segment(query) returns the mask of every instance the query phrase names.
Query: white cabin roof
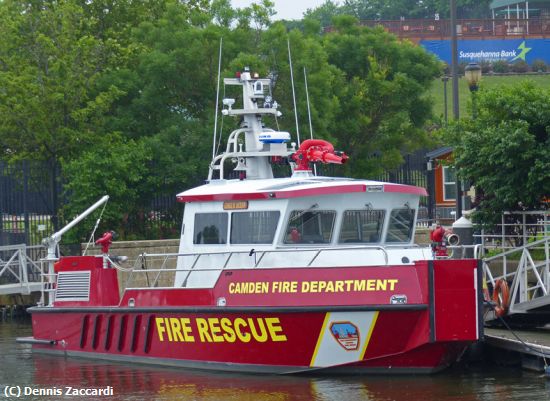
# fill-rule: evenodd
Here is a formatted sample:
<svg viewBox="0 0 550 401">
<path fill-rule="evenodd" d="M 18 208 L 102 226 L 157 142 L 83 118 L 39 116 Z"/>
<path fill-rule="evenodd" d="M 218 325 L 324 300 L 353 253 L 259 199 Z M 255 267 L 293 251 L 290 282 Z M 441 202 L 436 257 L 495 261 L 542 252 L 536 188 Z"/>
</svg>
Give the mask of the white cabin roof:
<svg viewBox="0 0 550 401">
<path fill-rule="evenodd" d="M 212 201 L 278 199 L 362 192 L 378 192 L 412 194 L 426 197 L 427 193 L 424 188 L 414 186 L 376 181 L 355 179 L 311 176 L 312 177 L 296 177 L 250 180 L 214 180 L 207 184 L 187 190 L 177 195 L 178 202 L 205 202 Z"/>
</svg>

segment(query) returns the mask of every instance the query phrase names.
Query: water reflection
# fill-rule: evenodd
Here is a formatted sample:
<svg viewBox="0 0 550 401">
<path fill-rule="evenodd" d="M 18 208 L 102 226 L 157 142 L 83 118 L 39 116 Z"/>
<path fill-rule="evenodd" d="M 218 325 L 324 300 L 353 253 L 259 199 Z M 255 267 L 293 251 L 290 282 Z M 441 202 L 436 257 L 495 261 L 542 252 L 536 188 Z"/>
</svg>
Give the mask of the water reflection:
<svg viewBox="0 0 550 401">
<path fill-rule="evenodd" d="M 460 400 L 479 400 L 472 388 L 458 388 L 451 376 L 419 377 L 404 376 L 400 377 L 343 377 L 339 378 L 317 377 L 262 376 L 204 372 L 135 366 L 95 362 L 85 360 L 37 355 L 33 357 L 34 382 L 41 387 L 51 386 L 53 382 L 76 387 L 82 386 L 98 388 L 112 385 L 117 399 L 126 400 L 136 398 L 163 400 L 230 400 L 247 401 L 320 400 L 438 400 L 460 396 Z"/>
<path fill-rule="evenodd" d="M 269 376 L 202 372 L 182 369 L 157 368 L 146 366 L 98 362 L 88 360 L 33 354 L 28 345 L 14 345 L 15 336 L 30 335 L 30 325 L 26 324 L 0 323 L 0 384 L 30 386 L 38 388 L 62 388 L 66 386 L 98 388 L 112 386 L 114 390 L 114 397 L 86 397 L 87 400 L 180 400 L 279 401 L 293 400 L 336 401 L 346 400 L 377 401 L 449 400 L 456 401 L 480 400 L 485 401 L 550 399 L 550 383 L 538 374 L 532 374 L 513 369 L 501 369 L 493 367 L 485 367 L 473 369 L 456 368 L 434 376 L 311 377 Z M 79 397 L 53 397 L 36 396 L 24 399 L 46 400 L 51 399 L 84 399 Z"/>
</svg>

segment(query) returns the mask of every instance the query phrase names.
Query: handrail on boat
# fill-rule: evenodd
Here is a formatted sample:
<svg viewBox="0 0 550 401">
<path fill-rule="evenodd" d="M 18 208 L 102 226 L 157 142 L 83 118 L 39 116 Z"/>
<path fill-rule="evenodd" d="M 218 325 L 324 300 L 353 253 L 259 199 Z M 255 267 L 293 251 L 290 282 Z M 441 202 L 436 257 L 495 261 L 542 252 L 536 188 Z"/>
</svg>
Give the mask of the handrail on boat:
<svg viewBox="0 0 550 401">
<path fill-rule="evenodd" d="M 389 264 L 389 257 L 385 246 L 348 246 L 346 247 L 338 247 L 316 248 L 318 249 L 304 247 L 302 248 L 292 248 L 276 249 L 255 251 L 252 253 L 262 253 L 262 255 L 255 263 L 254 267 L 258 267 L 258 266 L 262 259 L 266 254 L 273 253 L 304 252 L 312 252 L 316 251 L 316 253 L 307 266 L 311 265 L 316 258 L 323 252 L 353 250 L 379 250 L 383 253 L 385 265 Z M 143 257 L 160 257 L 165 258 L 172 257 L 197 256 L 197 259 L 194 263 L 195 266 L 201 256 L 221 255 L 228 254 L 224 267 L 226 267 L 229 261 L 234 254 L 250 254 L 250 250 L 245 251 L 225 251 L 202 253 L 171 253 L 153 254 L 143 253 L 138 256 Z"/>
<path fill-rule="evenodd" d="M 133 279 L 134 272 L 143 274 L 152 273 L 157 273 L 149 286 L 155 287 L 159 281 L 161 274 L 168 273 L 187 272 L 187 276 L 183 279 L 183 283 L 186 283 L 191 273 L 199 271 L 201 272 L 222 271 L 227 268 L 232 258 L 236 255 L 244 255 L 255 256 L 255 260 L 251 268 L 258 268 L 265 256 L 271 254 L 296 252 L 297 251 L 314 253 L 308 261 L 304 263 L 304 267 L 311 267 L 316 260 L 324 253 L 339 251 L 356 250 L 370 251 L 374 250 L 382 252 L 384 259 L 384 265 L 389 265 L 389 256 L 387 250 L 382 246 L 347 246 L 347 247 L 311 249 L 313 248 L 294 248 L 276 249 L 256 251 L 255 250 L 245 251 L 224 251 L 204 253 L 160 253 L 154 254 L 143 253 L 136 259 L 132 268 L 124 268 L 109 259 L 110 263 L 119 270 L 131 273 L 126 282 L 126 288 Z M 196 269 L 196 267 L 202 257 L 218 256 L 227 255 L 224 260 L 220 260 L 219 267 L 212 267 Z M 194 259 L 187 268 L 167 267 L 167 263 L 169 259 L 177 259 L 181 257 L 189 257 Z M 156 269 L 144 268 L 147 260 L 155 259 L 156 258 L 161 261 L 161 267 Z M 274 268 L 277 266 L 268 266 L 265 268 Z M 256 254 L 261 254 L 257 259 Z"/>
</svg>

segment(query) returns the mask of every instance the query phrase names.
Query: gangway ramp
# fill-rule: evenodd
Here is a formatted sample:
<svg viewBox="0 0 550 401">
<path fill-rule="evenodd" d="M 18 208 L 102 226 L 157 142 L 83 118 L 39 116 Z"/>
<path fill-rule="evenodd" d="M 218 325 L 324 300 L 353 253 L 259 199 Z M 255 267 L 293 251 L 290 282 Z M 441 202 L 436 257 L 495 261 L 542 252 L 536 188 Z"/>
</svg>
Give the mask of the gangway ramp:
<svg viewBox="0 0 550 401">
<path fill-rule="evenodd" d="M 492 236 L 492 240 L 498 243 L 501 248 L 498 254 L 483 258 L 483 262 L 485 279 L 490 288 L 494 288 L 500 282 L 504 281 L 507 287 L 507 291 L 500 289 L 496 299 L 494 292 L 492 299 L 501 305 L 506 305 L 507 310 L 503 317 L 507 323 L 514 327 L 540 327 L 550 324 L 550 210 L 540 212 L 525 212 L 520 215 L 523 222 L 507 223 L 503 220 L 500 234 Z M 496 315 L 494 310 L 488 310 L 485 315 L 485 320 L 491 325 L 502 325 Z M 489 235 L 483 238 L 483 248 L 488 250 L 487 241 Z M 531 222 L 527 224 L 527 216 Z"/>
<path fill-rule="evenodd" d="M 39 259 L 44 256 L 45 249 L 40 246 L 35 246 L 29 247 L 24 244 L 18 245 L 0 246 L 0 295 L 7 295 L 18 294 L 27 295 L 33 292 L 37 292 L 42 290 L 42 270 L 39 263 L 33 261 Z"/>
</svg>

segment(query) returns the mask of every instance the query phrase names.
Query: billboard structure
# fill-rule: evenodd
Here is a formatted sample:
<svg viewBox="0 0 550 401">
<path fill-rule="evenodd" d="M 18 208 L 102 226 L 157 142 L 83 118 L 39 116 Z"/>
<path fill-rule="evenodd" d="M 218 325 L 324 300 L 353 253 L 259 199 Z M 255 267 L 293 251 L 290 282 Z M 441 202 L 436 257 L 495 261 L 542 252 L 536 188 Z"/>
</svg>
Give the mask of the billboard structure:
<svg viewBox="0 0 550 401">
<path fill-rule="evenodd" d="M 545 63 L 550 64 L 550 38 L 544 38 L 530 39 L 520 38 L 518 39 L 500 39 L 478 40 L 458 40 L 458 59 L 459 63 L 464 63 L 486 61 L 490 62 L 499 61 L 506 61 L 512 63 L 521 59 L 531 65 L 534 60 L 543 60 Z M 420 40 L 420 45 L 430 52 L 434 54 L 441 60 L 450 64 L 451 62 L 451 43 L 450 39 L 444 39 L 440 40 Z"/>
</svg>

